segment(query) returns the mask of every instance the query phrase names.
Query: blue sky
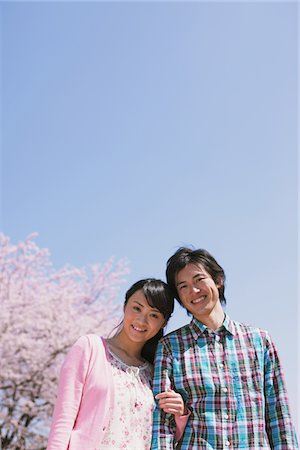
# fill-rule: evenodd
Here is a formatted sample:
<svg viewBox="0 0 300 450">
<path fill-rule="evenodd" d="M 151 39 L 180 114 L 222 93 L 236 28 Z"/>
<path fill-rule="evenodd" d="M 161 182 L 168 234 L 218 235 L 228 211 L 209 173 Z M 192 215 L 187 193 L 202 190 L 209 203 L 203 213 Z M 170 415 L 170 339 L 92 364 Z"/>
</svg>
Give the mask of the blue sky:
<svg viewBox="0 0 300 450">
<path fill-rule="evenodd" d="M 5 2 L 1 4 L 2 34 L 2 101 L 2 230 L 15 241 L 23 240 L 30 232 L 38 231 L 38 245 L 49 248 L 56 268 L 68 263 L 79 266 L 105 261 L 111 256 L 129 258 L 131 271 L 123 291 L 135 280 L 148 276 L 164 277 L 166 259 L 181 245 L 191 245 L 208 249 L 223 266 L 227 275 L 227 310 L 232 318 L 268 329 L 277 344 L 285 371 L 295 422 L 297 417 L 297 286 L 297 3 L 224 2 L 174 3 L 115 2 L 71 3 Z M 169 326 L 169 330 L 188 322 L 184 312 L 178 308 Z"/>
</svg>

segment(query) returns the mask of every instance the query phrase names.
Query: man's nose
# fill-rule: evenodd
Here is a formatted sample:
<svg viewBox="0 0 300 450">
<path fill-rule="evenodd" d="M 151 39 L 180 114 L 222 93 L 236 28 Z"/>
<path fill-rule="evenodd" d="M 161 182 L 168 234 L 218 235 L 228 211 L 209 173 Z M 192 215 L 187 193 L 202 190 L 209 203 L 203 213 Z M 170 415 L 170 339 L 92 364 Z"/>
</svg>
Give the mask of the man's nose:
<svg viewBox="0 0 300 450">
<path fill-rule="evenodd" d="M 191 285 L 190 289 L 190 293 L 198 293 L 200 290 L 200 288 L 194 285 Z"/>
</svg>

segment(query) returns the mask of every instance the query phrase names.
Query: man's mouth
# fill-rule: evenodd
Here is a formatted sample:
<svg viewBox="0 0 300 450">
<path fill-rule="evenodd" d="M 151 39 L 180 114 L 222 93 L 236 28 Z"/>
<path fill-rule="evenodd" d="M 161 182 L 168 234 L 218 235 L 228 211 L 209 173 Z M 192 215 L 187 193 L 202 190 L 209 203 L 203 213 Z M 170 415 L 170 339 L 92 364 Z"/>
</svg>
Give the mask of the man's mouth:
<svg viewBox="0 0 300 450">
<path fill-rule="evenodd" d="M 206 295 L 203 295 L 199 297 L 198 298 L 191 301 L 192 304 L 196 304 L 201 302 L 206 299 Z"/>
</svg>

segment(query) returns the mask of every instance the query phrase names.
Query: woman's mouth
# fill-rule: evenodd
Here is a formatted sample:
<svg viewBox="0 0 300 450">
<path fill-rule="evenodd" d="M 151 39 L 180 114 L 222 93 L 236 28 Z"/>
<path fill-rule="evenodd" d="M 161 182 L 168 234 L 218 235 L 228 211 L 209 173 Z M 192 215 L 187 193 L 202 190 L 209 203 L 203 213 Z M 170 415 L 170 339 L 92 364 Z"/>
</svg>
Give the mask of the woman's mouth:
<svg viewBox="0 0 300 450">
<path fill-rule="evenodd" d="M 134 330 L 138 332 L 145 332 L 146 330 L 136 326 L 132 325 L 131 325 Z"/>
</svg>

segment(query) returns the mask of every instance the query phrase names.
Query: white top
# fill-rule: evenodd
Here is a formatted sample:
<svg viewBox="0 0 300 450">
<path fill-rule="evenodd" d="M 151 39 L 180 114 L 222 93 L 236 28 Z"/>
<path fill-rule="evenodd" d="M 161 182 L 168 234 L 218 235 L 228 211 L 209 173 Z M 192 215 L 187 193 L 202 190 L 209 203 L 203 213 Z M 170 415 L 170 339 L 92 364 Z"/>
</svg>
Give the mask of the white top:
<svg viewBox="0 0 300 450">
<path fill-rule="evenodd" d="M 111 408 L 111 418 L 108 427 L 101 443 L 101 450 L 123 449 L 138 450 L 149 450 L 151 445 L 152 421 L 152 415 L 154 407 L 154 399 L 151 388 L 152 371 L 152 367 L 150 363 L 146 361 L 141 367 L 131 366 L 127 365 L 122 361 L 109 349 L 111 360 L 113 379 L 115 387 L 114 405 Z"/>
</svg>

